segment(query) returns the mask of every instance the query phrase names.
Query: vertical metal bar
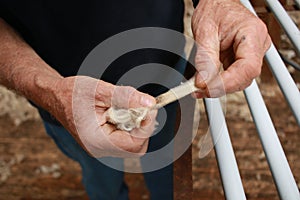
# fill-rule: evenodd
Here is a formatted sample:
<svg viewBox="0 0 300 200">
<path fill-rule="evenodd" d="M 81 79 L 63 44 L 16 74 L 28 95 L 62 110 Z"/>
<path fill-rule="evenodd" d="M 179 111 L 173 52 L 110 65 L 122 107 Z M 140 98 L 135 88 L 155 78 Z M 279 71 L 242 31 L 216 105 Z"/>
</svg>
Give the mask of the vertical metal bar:
<svg viewBox="0 0 300 200">
<path fill-rule="evenodd" d="M 253 119 L 256 125 L 261 142 L 267 159 L 275 182 L 277 189 L 282 200 L 300 200 L 300 197 L 298 189 L 292 173 L 279 140 L 275 129 L 264 102 L 258 87 L 255 81 L 244 91 Z"/>
<path fill-rule="evenodd" d="M 279 86 L 285 97 L 294 115 L 299 126 L 300 126 L 300 94 L 298 89 L 293 79 L 287 69 L 278 52 L 274 46 L 273 43 L 270 48 L 267 52 L 265 58 L 274 76 L 277 81 Z M 255 14 L 255 12 L 251 4 L 250 4 L 249 0 L 241 0 L 241 1 L 244 5 L 246 7 Z"/>
<path fill-rule="evenodd" d="M 237 200 L 237 199 L 241 200 L 246 199 L 245 193 L 243 187 L 239 172 L 234 153 L 231 143 L 229 135 L 221 105 L 219 99 L 205 99 L 204 102 L 205 102 L 206 110 L 208 118 L 210 124 L 210 128 L 212 136 L 212 139 L 215 145 L 215 150 L 221 176 L 226 199 L 231 200 Z"/>
<path fill-rule="evenodd" d="M 295 48 L 298 53 L 299 56 L 300 54 L 300 32 L 296 25 L 289 16 L 281 4 L 278 0 L 265 0 L 265 1 L 272 11 L 275 16 L 275 17 L 277 20 L 281 25 L 285 31 L 287 35 L 293 44 Z"/>
</svg>

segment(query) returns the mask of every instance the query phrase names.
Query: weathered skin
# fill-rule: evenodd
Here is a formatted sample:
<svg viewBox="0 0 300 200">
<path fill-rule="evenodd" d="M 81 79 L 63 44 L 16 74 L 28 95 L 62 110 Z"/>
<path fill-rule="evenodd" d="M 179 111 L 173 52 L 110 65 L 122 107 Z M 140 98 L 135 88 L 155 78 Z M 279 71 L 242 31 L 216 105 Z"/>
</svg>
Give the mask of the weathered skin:
<svg viewBox="0 0 300 200">
<path fill-rule="evenodd" d="M 244 7 L 239 0 L 201 0 L 195 10 L 192 19 L 192 28 L 194 36 L 198 46 L 195 60 L 198 73 L 196 77 L 196 86 L 206 91 L 196 93 L 196 97 L 219 97 L 226 93 L 230 93 L 244 89 L 251 84 L 252 80 L 260 74 L 264 55 L 267 50 L 270 46 L 271 40 L 266 27 L 263 22 Z M 224 71 L 219 72 L 223 64 Z"/>
<path fill-rule="evenodd" d="M 138 92 L 134 88 L 114 85 L 88 77 L 63 77 L 40 58 L 38 54 L 4 21 L 0 19 L 0 83 L 13 90 L 23 95 L 51 113 L 90 154 L 97 157 L 106 156 L 113 156 L 122 157 L 143 155 L 146 151 L 148 146 L 148 139 L 154 130 L 156 113 L 154 110 L 146 115 L 146 119 L 139 128 L 135 129 L 130 134 L 125 131 L 116 130 L 116 128 L 105 120 L 105 111 L 112 106 L 117 106 L 126 108 L 151 107 L 155 106 L 155 98 L 143 93 Z M 243 89 L 250 84 L 252 79 L 259 75 L 263 57 L 270 44 L 270 39 L 264 24 L 241 5 L 238 0 L 201 0 L 194 13 L 192 22 L 195 39 L 198 43 L 198 49 L 196 57 L 196 63 L 199 73 L 196 77 L 196 85 L 206 92 L 195 93 L 197 97 L 212 96 L 219 96 L 225 93 Z M 97 115 L 98 123 L 90 123 L 94 119 L 83 110 L 76 113 L 74 121 L 74 111 L 78 110 L 76 106 L 83 106 L 89 102 L 93 102 L 97 106 L 92 107 Z M 75 102 L 79 105 L 72 105 L 75 80 L 79 80 L 78 91 L 82 97 Z M 95 86 L 96 94 L 87 88 L 90 84 Z M 218 74 L 222 62 L 226 70 Z M 88 133 L 84 130 L 94 130 Z"/>
</svg>

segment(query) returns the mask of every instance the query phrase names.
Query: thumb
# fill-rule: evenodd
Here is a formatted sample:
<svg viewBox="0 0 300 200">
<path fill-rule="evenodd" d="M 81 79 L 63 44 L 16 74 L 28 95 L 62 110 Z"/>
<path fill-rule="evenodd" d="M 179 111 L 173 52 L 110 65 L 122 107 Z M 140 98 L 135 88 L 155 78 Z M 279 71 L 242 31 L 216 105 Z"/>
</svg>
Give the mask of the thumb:
<svg viewBox="0 0 300 200">
<path fill-rule="evenodd" d="M 199 30 L 195 36 L 195 37 L 197 44 L 197 48 L 195 58 L 195 63 L 197 71 L 196 76 L 196 83 L 195 81 L 196 86 L 200 88 L 201 89 L 207 89 L 208 82 L 215 78 L 218 74 L 220 67 L 219 53 L 220 49 L 220 44 L 217 30 L 215 30 L 214 26 L 213 28 L 211 24 L 208 32 L 207 28 Z"/>
<path fill-rule="evenodd" d="M 123 108 L 127 108 L 146 107 L 153 107 L 156 103 L 156 102 L 155 98 L 145 93 L 140 92 L 135 89 L 135 88 L 128 86 L 116 86 L 113 93 L 111 100 L 111 105 L 116 107 Z"/>
<path fill-rule="evenodd" d="M 140 92 L 136 90 L 134 90 L 134 91 L 129 99 L 130 101 L 130 107 L 151 107 L 155 106 L 156 102 L 156 99 L 152 96 L 148 94 Z"/>
</svg>

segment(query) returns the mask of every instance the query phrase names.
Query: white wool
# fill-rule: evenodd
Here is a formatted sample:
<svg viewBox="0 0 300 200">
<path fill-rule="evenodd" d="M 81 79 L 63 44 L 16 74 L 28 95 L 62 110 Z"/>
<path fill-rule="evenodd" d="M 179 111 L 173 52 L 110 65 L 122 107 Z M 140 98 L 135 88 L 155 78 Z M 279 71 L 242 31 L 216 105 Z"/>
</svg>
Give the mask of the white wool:
<svg viewBox="0 0 300 200">
<path fill-rule="evenodd" d="M 127 109 L 111 107 L 111 108 L 108 109 L 108 112 L 107 117 L 109 122 L 116 125 L 117 129 L 128 131 L 130 131 L 134 129 L 135 128 L 140 128 L 141 124 L 141 123 L 145 118 L 149 110 L 149 108 L 142 107 L 138 108 L 133 108 Z"/>
<path fill-rule="evenodd" d="M 128 131 L 130 131 L 134 129 L 135 128 L 139 128 L 141 123 L 145 118 L 149 110 L 149 108 L 142 107 L 138 108 L 133 108 L 127 109 L 110 107 L 108 111 L 107 117 L 109 122 L 116 125 L 117 129 Z M 178 86 L 173 88 L 166 92 L 156 97 L 156 105 L 151 109 L 158 109 L 187 95 L 198 90 L 198 88 L 194 85 L 195 81 L 194 77 L 189 80 L 183 83 Z"/>
</svg>

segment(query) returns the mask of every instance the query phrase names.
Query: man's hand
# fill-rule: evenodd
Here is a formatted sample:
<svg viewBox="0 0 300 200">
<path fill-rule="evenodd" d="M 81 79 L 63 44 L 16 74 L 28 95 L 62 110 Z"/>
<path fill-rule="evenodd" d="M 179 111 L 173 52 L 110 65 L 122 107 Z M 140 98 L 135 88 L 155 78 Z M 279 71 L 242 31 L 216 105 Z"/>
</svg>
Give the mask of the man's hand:
<svg viewBox="0 0 300 200">
<path fill-rule="evenodd" d="M 116 86 L 106 82 L 88 77 L 80 76 L 76 76 L 62 79 L 58 82 L 54 94 L 57 100 L 51 112 L 77 140 L 85 150 L 95 157 L 111 156 L 118 157 L 130 157 L 141 156 L 146 152 L 148 145 L 148 139 L 154 131 L 155 127 L 157 110 L 152 110 L 147 114 L 145 119 L 142 123 L 140 128 L 133 129 L 130 133 L 125 131 L 117 130 L 115 125 L 110 124 L 107 120 L 107 109 L 112 106 L 120 108 L 154 107 L 155 103 L 155 99 L 151 96 L 140 92 L 131 87 L 121 86 Z"/>
<path fill-rule="evenodd" d="M 197 43 L 197 51 L 195 59 L 196 67 L 198 72 L 196 75 L 196 86 L 200 88 L 199 92 L 196 92 L 196 97 L 200 98 L 205 97 L 218 97 L 226 93 L 230 93 L 244 89 L 251 84 L 252 80 L 260 74 L 263 58 L 265 53 L 271 44 L 271 40 L 266 27 L 263 22 L 244 7 L 239 0 L 201 0 L 194 12 L 192 20 L 192 26 L 194 37 Z M 223 63 L 224 71 L 220 71 Z"/>
<path fill-rule="evenodd" d="M 74 77 L 64 78 L 39 57 L 39 56 L 5 21 L 0 18 L 0 83 L 11 89 L 16 91 L 51 113 L 72 135 L 82 146 L 88 152 L 94 157 L 110 156 L 125 157 L 140 156 L 146 152 L 148 144 L 148 139 L 154 131 L 156 111 L 149 112 L 142 124 L 140 128 L 133 129 L 130 134 L 128 132 L 116 130 L 114 126 L 108 123 L 106 119 L 106 111 L 109 107 L 113 106 L 125 108 L 148 107 L 152 107 L 155 103 L 155 99 L 148 95 L 139 92 L 132 87 L 115 86 L 111 84 L 91 78 L 78 76 Z"/>
</svg>

